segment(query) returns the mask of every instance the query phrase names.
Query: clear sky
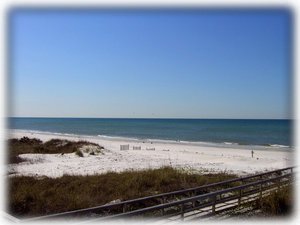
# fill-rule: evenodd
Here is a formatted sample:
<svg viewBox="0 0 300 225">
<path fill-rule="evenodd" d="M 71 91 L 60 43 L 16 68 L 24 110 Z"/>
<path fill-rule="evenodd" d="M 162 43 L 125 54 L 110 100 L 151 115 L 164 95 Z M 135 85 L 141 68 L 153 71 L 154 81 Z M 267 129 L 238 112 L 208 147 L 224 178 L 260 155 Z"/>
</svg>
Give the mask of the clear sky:
<svg viewBox="0 0 300 225">
<path fill-rule="evenodd" d="M 209 11 L 205 10 L 149 11 L 106 10 L 100 11 L 37 11 L 15 10 L 10 15 L 10 48 L 11 58 L 10 91 L 11 116 L 48 117 L 89 117 L 188 118 L 275 118 L 280 119 L 291 118 L 290 109 L 292 93 L 290 89 L 291 84 L 291 13 L 287 10 L 255 11 Z"/>
</svg>

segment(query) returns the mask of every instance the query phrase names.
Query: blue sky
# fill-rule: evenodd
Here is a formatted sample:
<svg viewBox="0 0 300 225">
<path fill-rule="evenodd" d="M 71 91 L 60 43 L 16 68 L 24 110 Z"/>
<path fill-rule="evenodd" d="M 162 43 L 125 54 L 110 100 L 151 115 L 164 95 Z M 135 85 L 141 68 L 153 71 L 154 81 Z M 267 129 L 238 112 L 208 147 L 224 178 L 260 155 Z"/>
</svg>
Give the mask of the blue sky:
<svg viewBox="0 0 300 225">
<path fill-rule="evenodd" d="M 100 11 L 35 11 L 17 10 L 11 13 L 10 33 L 11 53 L 11 116 L 48 117 L 89 117 L 188 118 L 290 118 L 291 90 L 290 52 L 291 16 L 287 10 L 256 11 L 207 11 L 203 10 L 151 11 L 104 10 Z"/>
</svg>

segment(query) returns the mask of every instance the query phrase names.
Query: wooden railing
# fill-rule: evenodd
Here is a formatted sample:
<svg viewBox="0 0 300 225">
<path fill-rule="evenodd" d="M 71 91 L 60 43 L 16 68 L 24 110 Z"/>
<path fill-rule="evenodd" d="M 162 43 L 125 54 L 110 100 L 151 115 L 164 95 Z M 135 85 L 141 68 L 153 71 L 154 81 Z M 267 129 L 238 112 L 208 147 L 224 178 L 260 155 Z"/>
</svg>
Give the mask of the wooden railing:
<svg viewBox="0 0 300 225">
<path fill-rule="evenodd" d="M 241 199 L 248 196 L 252 195 L 256 193 L 260 193 L 261 197 L 264 190 L 274 188 L 274 185 L 268 185 L 269 183 L 273 184 L 275 181 L 275 185 L 279 188 L 289 182 L 282 183 L 280 180 L 284 178 L 290 178 L 292 174 L 288 174 L 276 177 L 265 180 L 254 182 L 247 184 L 214 192 L 192 197 L 168 203 L 158 205 L 128 212 L 123 213 L 105 217 L 105 219 L 109 219 L 121 217 L 125 217 L 138 215 L 147 213 L 148 212 L 152 212 L 156 210 L 160 210 L 176 206 L 180 208 L 180 214 L 183 219 L 184 214 L 190 211 L 212 206 L 212 213 L 216 213 L 216 205 L 220 203 L 224 203 L 236 199 L 241 205 Z M 233 194 L 228 197 L 221 198 L 223 197 L 221 196 L 226 194 Z M 251 190 L 247 190 L 247 188 L 254 188 Z M 176 211 L 173 215 L 179 214 Z M 234 194 L 235 192 L 238 194 Z M 198 204 L 196 205 L 196 201 Z"/>
<path fill-rule="evenodd" d="M 186 213 L 204 208 L 211 207 L 211 213 L 215 214 L 217 210 L 216 206 L 222 203 L 235 201 L 233 205 L 238 206 L 242 204 L 242 199 L 246 197 L 251 197 L 254 199 L 260 198 L 267 192 L 283 186 L 292 182 L 294 167 L 289 167 L 287 168 L 281 169 L 253 175 L 205 185 L 197 187 L 165 193 L 145 197 L 121 202 L 82 209 L 50 215 L 28 219 L 25 221 L 65 218 L 76 218 L 84 216 L 88 217 L 90 219 L 95 218 L 96 220 L 111 219 L 138 216 L 145 216 L 150 215 L 153 217 L 162 217 L 175 215 L 179 215 L 183 218 Z"/>
</svg>

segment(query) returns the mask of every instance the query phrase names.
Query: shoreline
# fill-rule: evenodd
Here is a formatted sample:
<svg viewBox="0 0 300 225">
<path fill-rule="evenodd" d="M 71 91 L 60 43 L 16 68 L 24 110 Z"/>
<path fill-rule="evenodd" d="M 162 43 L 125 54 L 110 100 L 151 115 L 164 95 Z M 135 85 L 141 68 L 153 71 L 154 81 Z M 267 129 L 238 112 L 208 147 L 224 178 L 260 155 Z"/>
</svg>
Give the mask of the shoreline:
<svg viewBox="0 0 300 225">
<path fill-rule="evenodd" d="M 260 150 L 254 150 L 254 158 L 251 157 L 251 152 L 247 149 L 234 147 L 221 147 L 189 144 L 178 142 L 166 143 L 150 141 L 119 140 L 100 138 L 96 136 L 65 135 L 27 132 L 23 131 L 10 130 L 7 135 L 7 138 L 21 138 L 25 136 L 31 138 L 37 138 L 44 142 L 53 139 L 65 139 L 73 141 L 80 141 L 84 140 L 98 144 L 104 147 L 104 155 L 79 157 L 74 153 L 62 154 L 23 154 L 19 157 L 29 161 L 21 163 L 8 165 L 8 172 L 13 175 L 58 177 L 65 175 L 90 175 L 106 173 L 110 171 L 115 172 L 121 172 L 127 170 L 135 170 L 161 168 L 165 166 L 169 166 L 194 173 L 214 173 L 223 172 L 232 173 L 238 175 L 244 175 L 271 170 L 278 169 L 294 165 L 294 151 L 280 150 L 275 148 L 271 148 Z M 120 150 L 120 145 L 129 145 L 129 150 Z M 133 146 L 140 146 L 142 150 L 133 150 Z"/>
<path fill-rule="evenodd" d="M 118 141 L 134 143 L 147 143 L 170 144 L 174 144 L 192 146 L 206 147 L 227 148 L 231 148 L 243 150 L 264 150 L 269 151 L 267 150 L 280 151 L 293 151 L 295 146 L 289 146 L 278 144 L 266 145 L 242 144 L 230 142 L 217 142 L 195 141 L 176 140 L 158 139 L 144 138 L 124 137 L 117 136 L 101 135 L 92 135 L 80 134 L 64 133 L 45 131 L 32 130 L 12 129 L 7 129 L 7 134 L 14 133 L 21 133 L 28 134 L 28 133 L 36 135 L 53 135 L 63 137 L 73 137 L 86 139 L 91 139 L 109 141 Z"/>
</svg>

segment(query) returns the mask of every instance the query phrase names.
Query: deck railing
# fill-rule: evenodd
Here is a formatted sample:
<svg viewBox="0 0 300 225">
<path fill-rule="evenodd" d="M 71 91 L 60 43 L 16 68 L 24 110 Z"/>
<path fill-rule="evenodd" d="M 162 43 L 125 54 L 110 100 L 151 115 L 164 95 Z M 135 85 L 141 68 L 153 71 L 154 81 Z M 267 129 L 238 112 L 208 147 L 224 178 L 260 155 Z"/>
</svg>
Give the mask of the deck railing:
<svg viewBox="0 0 300 225">
<path fill-rule="evenodd" d="M 115 203 L 82 209 L 66 212 L 28 219 L 26 221 L 51 219 L 64 218 L 73 218 L 85 216 L 92 218 L 96 217 L 97 220 L 128 217 L 134 216 L 145 215 L 150 212 L 152 216 L 167 216 L 180 214 L 183 219 L 185 213 L 196 210 L 202 209 L 211 206 L 211 212 L 215 214 L 217 209 L 216 207 L 218 204 L 236 200 L 234 204 L 238 206 L 242 204 L 242 199 L 249 196 L 255 199 L 259 198 L 261 199 L 264 193 L 281 187 L 292 182 L 293 174 L 295 167 L 289 167 L 287 168 L 281 169 L 233 179 L 225 181 L 204 185 L 197 187 L 165 193 Z M 149 205 L 152 201 L 152 206 L 145 207 L 145 205 Z"/>
</svg>

